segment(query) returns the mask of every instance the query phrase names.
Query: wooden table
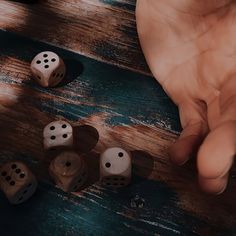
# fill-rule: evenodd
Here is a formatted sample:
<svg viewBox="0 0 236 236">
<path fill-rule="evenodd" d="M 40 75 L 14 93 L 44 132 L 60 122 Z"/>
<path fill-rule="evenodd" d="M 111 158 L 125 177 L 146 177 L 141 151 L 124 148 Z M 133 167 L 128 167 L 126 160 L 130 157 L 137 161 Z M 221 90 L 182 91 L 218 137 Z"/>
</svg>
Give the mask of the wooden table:
<svg viewBox="0 0 236 236">
<path fill-rule="evenodd" d="M 236 189 L 235 172 L 232 172 L 228 190 L 220 196 L 209 196 L 200 191 L 197 183 L 196 170 L 194 161 L 183 167 L 176 167 L 168 160 L 167 149 L 176 138 L 180 129 L 177 109 L 150 74 L 139 45 L 135 22 L 135 0 L 72 0 L 22 1 L 1 0 L 0 5 L 0 147 L 1 163 L 7 160 L 18 159 L 27 163 L 39 179 L 39 187 L 33 198 L 24 204 L 17 206 L 10 206 L 4 196 L 0 195 L 0 235 L 6 236 L 11 235 L 57 235 L 188 235 L 236 235 L 236 203 L 235 199 Z M 44 125 L 56 119 L 65 119 L 72 123 L 76 130 L 79 151 L 85 155 L 89 163 L 90 178 L 85 188 L 78 193 L 68 194 L 55 188 L 47 173 L 48 160 L 42 149 L 42 132 Z M 134 177 L 131 186 L 115 191 L 101 187 L 98 183 L 98 167 L 99 153 L 109 146 L 121 146 L 132 152 Z M 51 89 L 42 88 L 32 82 L 29 67 L 32 58 L 39 52 L 44 50 L 52 50 L 59 54 L 66 62 L 68 73 L 64 85 Z M 131 206 L 131 201 L 137 195 L 145 200 L 142 208 Z"/>
</svg>

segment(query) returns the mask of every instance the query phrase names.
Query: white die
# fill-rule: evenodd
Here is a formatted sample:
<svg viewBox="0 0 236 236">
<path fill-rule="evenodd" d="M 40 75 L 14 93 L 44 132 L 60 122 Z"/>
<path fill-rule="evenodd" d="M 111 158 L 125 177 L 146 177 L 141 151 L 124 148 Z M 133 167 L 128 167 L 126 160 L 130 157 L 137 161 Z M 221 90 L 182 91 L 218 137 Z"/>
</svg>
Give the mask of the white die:
<svg viewBox="0 0 236 236">
<path fill-rule="evenodd" d="M 109 187 L 122 187 L 130 183 L 131 177 L 131 156 L 128 152 L 121 148 L 117 147 L 112 147 L 114 148 L 109 148 L 102 153 L 100 159 L 100 179 L 101 183 Z"/>
<path fill-rule="evenodd" d="M 16 162 L 12 161 L 3 165 L 0 169 L 0 187 L 8 199 L 10 203 L 15 204 L 19 204 L 24 202 L 30 198 L 34 193 L 36 190 L 37 186 L 37 182 L 35 177 L 26 165 L 21 162 L 15 161 Z"/>
<path fill-rule="evenodd" d="M 66 151 L 64 152 L 63 152 L 54 159 L 50 164 L 49 168 L 49 172 L 51 176 L 54 180 L 57 186 L 64 191 L 69 192 L 76 191 L 83 186 L 86 181 L 88 176 L 87 167 L 86 163 L 83 157 L 78 155 L 77 153 L 70 151 Z"/>
<path fill-rule="evenodd" d="M 45 127 L 43 132 L 44 142 L 44 148 L 47 150 L 52 149 L 50 150 L 55 150 L 62 147 L 68 147 L 68 148 L 73 146 L 73 131 L 72 127 L 69 123 L 65 121 L 59 120 L 60 121 L 56 121 L 52 122 Z"/>
<path fill-rule="evenodd" d="M 56 53 L 48 51 L 47 51 L 39 53 L 35 57 L 31 63 L 31 71 L 35 79 L 35 81 L 44 87 L 52 87 L 57 85 L 64 78 L 66 70 L 65 65 L 63 61 Z"/>
</svg>

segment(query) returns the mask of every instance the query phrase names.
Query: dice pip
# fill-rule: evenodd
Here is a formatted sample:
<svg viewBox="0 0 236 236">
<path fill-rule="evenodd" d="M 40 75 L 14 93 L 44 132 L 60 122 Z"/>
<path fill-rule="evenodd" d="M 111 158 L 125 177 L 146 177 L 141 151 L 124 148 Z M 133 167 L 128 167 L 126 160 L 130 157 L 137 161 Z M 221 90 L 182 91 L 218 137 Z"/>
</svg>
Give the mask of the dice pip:
<svg viewBox="0 0 236 236">
<path fill-rule="evenodd" d="M 50 123 L 45 127 L 43 133 L 44 141 L 44 148 L 47 150 L 55 150 L 63 148 L 69 148 L 73 146 L 73 131 L 72 127 L 69 123 L 65 121 L 59 120 L 60 121 L 55 121 Z"/>
<path fill-rule="evenodd" d="M 74 192 L 78 190 L 83 186 L 87 179 L 88 174 L 87 171 L 87 165 L 83 157 L 72 151 L 67 151 L 60 153 L 50 164 L 49 168 L 49 172 L 56 184 L 59 188 L 66 192 Z"/>
<path fill-rule="evenodd" d="M 0 187 L 3 192 L 8 199 L 10 203 L 15 204 L 19 204 L 24 202 L 30 198 L 34 193 L 36 191 L 37 185 L 37 181 L 35 177 L 26 165 L 21 162 L 16 161 L 12 161 L 3 165 L 0 169 Z"/>
<path fill-rule="evenodd" d="M 128 152 L 121 148 L 117 147 L 111 147 L 113 148 L 109 148 L 102 153 L 100 157 L 100 181 L 103 185 L 114 188 L 117 188 L 125 186 L 129 184 L 131 179 L 131 156 Z"/>
<path fill-rule="evenodd" d="M 64 78 L 66 70 L 65 65 L 63 61 L 56 53 L 50 51 L 47 51 L 37 54 L 31 63 L 31 71 L 34 78 L 37 83 L 44 87 L 53 87 L 60 83 L 63 78 Z"/>
</svg>

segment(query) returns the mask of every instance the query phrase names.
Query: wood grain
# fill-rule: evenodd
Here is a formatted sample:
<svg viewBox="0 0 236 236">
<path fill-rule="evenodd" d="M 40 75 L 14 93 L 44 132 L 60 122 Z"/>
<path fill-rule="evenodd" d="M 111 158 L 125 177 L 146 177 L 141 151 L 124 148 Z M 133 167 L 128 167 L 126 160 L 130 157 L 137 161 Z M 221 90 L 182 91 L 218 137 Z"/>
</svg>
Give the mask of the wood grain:
<svg viewBox="0 0 236 236">
<path fill-rule="evenodd" d="M 101 0 L 58 0 L 36 1 L 32 4 L 28 3 L 21 3 L 17 1 L 0 0 L 0 28 L 9 31 L 13 32 L 65 48 L 89 57 L 112 64 L 149 74 L 149 71 L 142 53 L 140 47 L 136 30 L 135 16 L 134 13 L 136 0 L 111 1 Z"/>
<path fill-rule="evenodd" d="M 167 97 L 161 88 L 153 78 L 128 71 L 89 59 L 80 55 L 6 32 L 0 31 L 0 42 L 2 46 L 0 58 L 0 149 L 1 162 L 10 159 L 19 159 L 25 161 L 32 169 L 40 181 L 40 186 L 37 195 L 25 205 L 15 208 L 8 205 L 2 196 L 0 202 L 3 207 L 0 213 L 0 226 L 13 234 L 18 232 L 30 235 L 35 231 L 39 235 L 51 235 L 53 231 L 57 235 L 77 235 L 79 231 L 83 235 L 118 235 L 113 230 L 119 228 L 122 235 L 232 235 L 235 231 L 235 217 L 236 205 L 234 200 L 235 188 L 235 180 L 232 176 L 229 188 L 223 195 L 217 197 L 204 195 L 198 188 L 194 163 L 185 167 L 177 168 L 170 163 L 167 156 L 167 149 L 176 138 L 179 130 L 178 113 L 176 108 Z M 69 195 L 55 189 L 47 174 L 45 155 L 42 149 L 42 132 L 44 125 L 55 119 L 66 119 L 76 127 L 87 124 L 97 130 L 99 134 L 99 141 L 92 151 L 84 154 L 90 164 L 90 178 L 86 188 L 77 194 Z M 105 148 L 119 145 L 131 151 L 133 156 L 134 178 L 131 186 L 119 191 L 112 191 L 100 187 L 97 182 L 98 176 L 98 156 Z M 53 50 L 73 66 L 73 72 L 67 75 L 68 84 L 52 89 L 45 89 L 38 86 L 30 79 L 29 63 L 36 53 L 44 50 Z M 144 197 L 146 201 L 145 209 L 133 209 L 130 205 L 130 199 L 137 194 Z M 9 230 L 9 223 L 13 220 L 15 227 Z"/>
</svg>

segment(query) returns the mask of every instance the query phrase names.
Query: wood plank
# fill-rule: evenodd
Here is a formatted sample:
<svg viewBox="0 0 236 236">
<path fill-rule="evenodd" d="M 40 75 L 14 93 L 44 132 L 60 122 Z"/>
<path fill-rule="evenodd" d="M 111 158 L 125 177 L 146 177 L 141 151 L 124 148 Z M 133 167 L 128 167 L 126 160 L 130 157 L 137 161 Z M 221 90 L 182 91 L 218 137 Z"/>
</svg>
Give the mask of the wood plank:
<svg viewBox="0 0 236 236">
<path fill-rule="evenodd" d="M 0 5 L 0 28 L 5 30 L 14 32 L 53 44 L 73 51 L 101 61 L 149 74 L 149 71 L 142 53 L 140 47 L 136 30 L 135 16 L 134 13 L 136 1 L 132 0 L 107 1 L 105 0 L 78 0 L 74 1 L 68 0 L 59 0 L 37 1 L 33 4 L 21 3 L 17 1 L 1 0 Z"/>
<path fill-rule="evenodd" d="M 133 184 L 133 188 L 126 188 L 121 191 L 116 192 L 106 190 L 98 186 L 92 186 L 88 189 L 83 191 L 81 195 L 76 197 L 61 192 L 45 184 L 41 183 L 38 191 L 34 197 L 25 204 L 16 207 L 10 206 L 0 198 L 0 201 L 2 205 L 0 214 L 2 218 L 0 223 L 2 232 L 9 232 L 5 235 L 23 235 L 38 235 L 42 236 L 51 235 L 68 235 L 72 236 L 77 235 L 159 235 L 163 236 L 168 235 L 172 236 L 179 235 L 187 236 L 200 235 L 233 235 L 229 230 L 218 227 L 210 229 L 211 225 L 195 219 L 191 216 L 180 210 L 175 204 L 175 196 L 166 187 L 156 182 L 139 180 L 139 183 Z M 146 198 L 146 208 L 138 209 L 134 209 L 130 207 L 130 199 L 136 194 L 140 194 Z M 161 194 L 145 195 L 142 191 L 151 189 L 155 192 L 156 187 L 162 191 Z"/>
<path fill-rule="evenodd" d="M 40 235 L 49 235 L 53 232 L 63 235 L 75 235 L 81 230 L 82 234 L 102 235 L 105 229 L 106 234 L 112 235 L 114 228 L 119 228 L 122 235 L 136 234 L 185 235 L 217 235 L 221 234 L 230 235 L 234 234 L 236 204 L 234 199 L 236 181 L 232 176 L 229 188 L 223 195 L 215 197 L 203 194 L 199 189 L 196 182 L 196 171 L 193 163 L 186 166 L 177 168 L 170 163 L 167 157 L 167 149 L 177 136 L 179 126 L 177 109 L 154 79 L 150 77 L 128 71 L 89 59 L 83 56 L 6 32 L 0 31 L 0 45 L 2 45 L 0 59 L 0 151 L 1 161 L 12 159 L 20 159 L 29 164 L 40 181 L 40 186 L 37 194 L 30 202 L 16 208 L 9 206 L 1 196 L 0 203 L 3 207 L 0 213 L 0 226 L 9 231 L 9 222 L 14 222 L 14 230 L 30 234 L 35 231 Z M 99 132 L 99 141 L 93 150 L 85 154 L 90 164 L 90 179 L 87 187 L 76 196 L 65 194 L 53 188 L 47 173 L 45 155 L 42 149 L 42 129 L 48 122 L 60 118 L 66 119 L 76 127 L 87 124 Z M 118 145 L 132 151 L 135 177 L 131 186 L 119 191 L 111 191 L 102 188 L 97 184 L 98 158 L 99 154 L 104 148 Z M 66 60 L 71 72 L 67 76 L 68 84 L 54 89 L 43 89 L 30 80 L 29 63 L 36 53 L 43 50 L 51 50 L 56 52 Z M 144 197 L 146 201 L 145 209 L 133 209 L 130 205 L 130 199 L 137 194 Z M 38 223 L 41 219 L 45 227 Z M 86 139 L 85 146 L 89 143 Z"/>
</svg>

